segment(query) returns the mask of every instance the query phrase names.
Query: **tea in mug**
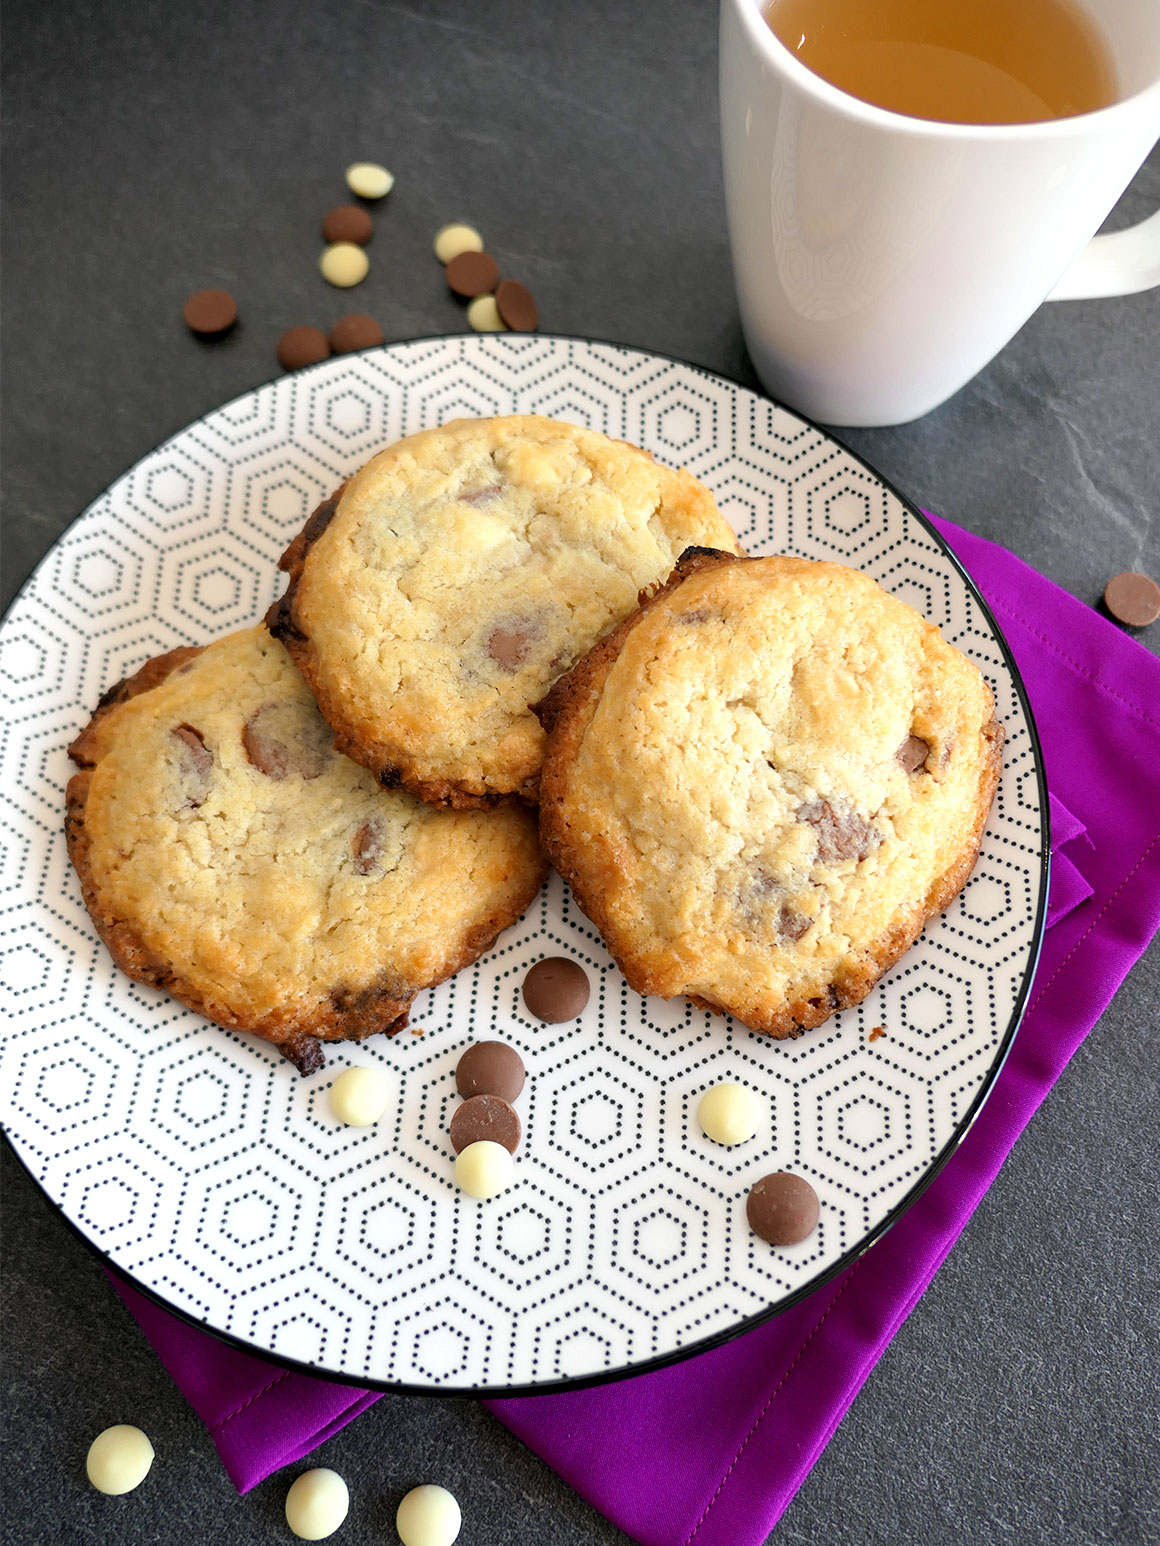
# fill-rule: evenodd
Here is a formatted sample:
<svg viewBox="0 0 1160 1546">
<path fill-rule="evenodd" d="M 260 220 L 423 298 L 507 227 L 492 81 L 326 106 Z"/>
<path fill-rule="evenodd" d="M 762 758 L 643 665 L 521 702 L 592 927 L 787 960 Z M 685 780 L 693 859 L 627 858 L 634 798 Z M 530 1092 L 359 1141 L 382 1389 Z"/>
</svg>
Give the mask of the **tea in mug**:
<svg viewBox="0 0 1160 1546">
<path fill-rule="evenodd" d="M 1117 99 L 1115 71 L 1107 44 L 1076 0 L 770 0 L 764 15 L 773 32 L 809 69 L 845 92 L 890 111 L 916 118 L 968 124 L 1008 124 L 1063 118 L 1109 106 Z"/>
</svg>

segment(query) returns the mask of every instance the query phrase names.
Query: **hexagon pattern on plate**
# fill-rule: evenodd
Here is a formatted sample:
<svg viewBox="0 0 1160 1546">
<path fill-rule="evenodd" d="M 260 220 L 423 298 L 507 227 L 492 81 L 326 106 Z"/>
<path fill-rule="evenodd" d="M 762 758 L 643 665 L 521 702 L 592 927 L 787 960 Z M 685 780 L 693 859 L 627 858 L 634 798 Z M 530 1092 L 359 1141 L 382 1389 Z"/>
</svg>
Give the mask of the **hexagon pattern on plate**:
<svg viewBox="0 0 1160 1546">
<path fill-rule="evenodd" d="M 758 396 L 687 366 L 609 345 L 519 336 L 418 341 L 328 362 L 262 387 L 174 437 L 115 484 L 58 542 L 11 610 L 0 636 L 7 728 L 0 761 L 1 984 L 6 1005 L 0 1063 L 4 1127 L 51 1200 L 112 1263 L 182 1312 L 263 1351 L 354 1379 L 424 1388 L 496 1390 L 596 1377 L 690 1349 L 776 1307 L 853 1254 L 932 1172 L 992 1079 L 1021 1007 L 1043 899 L 1042 826 L 1034 741 L 1000 639 L 952 559 L 920 517 L 824 433 Z M 116 971 L 91 928 L 60 837 L 69 743 L 106 687 L 162 649 L 197 643 L 257 618 L 282 587 L 274 563 L 313 506 L 383 443 L 454 415 L 541 411 L 633 441 L 704 479 L 751 552 L 789 551 L 858 565 L 935 621 L 987 674 L 1007 730 L 1004 774 L 978 867 L 965 892 L 865 1002 L 796 1042 L 776 1044 L 729 1020 L 632 994 L 557 877 L 483 961 L 416 1001 L 413 1034 L 329 1049 L 325 1071 L 305 1080 L 257 1039 L 226 1033 Z M 515 1186 L 485 1205 L 456 1191 L 447 1132 L 458 1055 L 471 1041 L 492 1036 L 514 1044 L 527 1065 Z M 747 1231 L 743 1195 L 758 1176 L 785 1167 L 810 1178 L 821 1199 L 820 1228 L 800 1246 L 774 1251 Z M 574 1022 L 546 1026 L 528 1017 L 519 991 L 527 967 L 549 953 L 580 960 L 593 984 L 589 1006 Z M 694 1112 L 704 1089 L 729 1078 L 760 1091 L 768 1114 L 750 1144 L 719 1149 L 700 1133 Z M 392 1099 L 376 1127 L 344 1128 L 331 1116 L 325 1092 L 339 1070 L 362 1063 L 387 1072 Z"/>
</svg>

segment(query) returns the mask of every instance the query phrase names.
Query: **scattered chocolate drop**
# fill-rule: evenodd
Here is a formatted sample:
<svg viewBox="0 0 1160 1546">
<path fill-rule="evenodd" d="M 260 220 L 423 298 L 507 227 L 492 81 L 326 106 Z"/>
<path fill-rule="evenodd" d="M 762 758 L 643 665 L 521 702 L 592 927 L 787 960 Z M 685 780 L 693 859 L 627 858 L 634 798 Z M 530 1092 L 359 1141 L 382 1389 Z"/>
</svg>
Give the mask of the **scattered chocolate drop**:
<svg viewBox="0 0 1160 1546">
<path fill-rule="evenodd" d="M 1116 575 L 1108 582 L 1104 592 L 1104 603 L 1111 615 L 1125 625 L 1136 628 L 1148 626 L 1160 616 L 1160 586 L 1148 576 L 1137 572 L 1126 571 Z"/>
<path fill-rule="evenodd" d="M 449 1128 L 452 1146 L 457 1154 L 474 1142 L 489 1141 L 499 1143 L 511 1153 L 515 1152 L 521 1137 L 521 1125 L 518 1115 L 505 1099 L 493 1094 L 478 1094 L 467 1099 L 454 1111 Z"/>
<path fill-rule="evenodd" d="M 339 319 L 332 327 L 328 336 L 329 345 L 334 354 L 339 355 L 381 345 L 384 341 L 384 333 L 374 318 L 364 314 L 351 314 Z"/>
<path fill-rule="evenodd" d="M 881 834 L 850 807 L 842 808 L 822 798 L 803 805 L 797 810 L 797 819 L 816 827 L 818 834 L 818 861 L 823 864 L 833 864 L 842 860 L 854 859 L 859 861 L 865 859 L 881 840 Z"/>
<path fill-rule="evenodd" d="M 525 1068 L 519 1053 L 509 1045 L 494 1039 L 473 1044 L 462 1055 L 456 1068 L 456 1083 L 459 1094 L 467 1098 L 482 1094 L 495 1095 L 510 1103 L 518 1097 L 525 1083 Z"/>
<path fill-rule="evenodd" d="M 190 330 L 201 336 L 208 337 L 221 335 L 236 322 L 238 314 L 236 302 L 228 291 L 217 289 L 208 289 L 193 293 L 185 302 L 182 313 L 183 319 Z"/>
<path fill-rule="evenodd" d="M 542 959 L 530 969 L 523 984 L 523 996 L 526 1007 L 533 1016 L 547 1023 L 560 1023 L 575 1018 L 584 1010 L 590 995 L 590 984 L 586 973 L 579 963 L 567 958 L 555 957 Z"/>
<path fill-rule="evenodd" d="M 276 350 L 278 361 L 285 370 L 293 371 L 318 362 L 329 357 L 331 350 L 327 337 L 319 328 L 300 326 L 288 330 L 279 338 Z"/>
<path fill-rule="evenodd" d="M 924 768 L 930 751 L 929 743 L 922 738 L 912 734 L 900 745 L 895 754 L 896 759 L 907 773 L 914 773 Z"/>
<path fill-rule="evenodd" d="M 324 218 L 321 229 L 323 238 L 327 243 L 349 242 L 364 246 L 370 242 L 374 234 L 374 222 L 367 211 L 356 205 L 340 205 L 330 210 Z"/>
<path fill-rule="evenodd" d="M 497 627 L 489 636 L 488 649 L 491 656 L 498 664 L 509 670 L 515 671 L 525 658 L 532 636 L 524 629 Z"/>
<path fill-rule="evenodd" d="M 746 1213 L 751 1230 L 771 1244 L 781 1246 L 794 1244 L 806 1238 L 817 1226 L 820 1211 L 817 1195 L 810 1183 L 803 1178 L 788 1172 L 778 1172 L 766 1176 L 755 1183 L 747 1196 Z"/>
<path fill-rule="evenodd" d="M 499 268 L 494 258 L 484 251 L 465 250 L 452 257 L 445 267 L 445 277 L 450 288 L 458 295 L 467 300 L 493 291 L 499 278 Z"/>
<path fill-rule="evenodd" d="M 525 286 L 514 280 L 504 280 L 495 291 L 496 305 L 500 316 L 509 329 L 516 331 L 534 331 L 538 325 L 539 317 L 536 302 Z"/>
</svg>

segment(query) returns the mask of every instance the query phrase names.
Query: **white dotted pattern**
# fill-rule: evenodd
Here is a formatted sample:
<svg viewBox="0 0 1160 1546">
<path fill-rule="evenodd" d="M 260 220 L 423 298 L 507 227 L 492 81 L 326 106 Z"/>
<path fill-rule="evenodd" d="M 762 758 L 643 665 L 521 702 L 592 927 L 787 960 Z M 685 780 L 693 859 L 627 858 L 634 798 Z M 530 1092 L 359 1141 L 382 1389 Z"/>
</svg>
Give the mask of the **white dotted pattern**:
<svg viewBox="0 0 1160 1546">
<path fill-rule="evenodd" d="M 422 1388 L 495 1391 L 599 1376 L 688 1350 L 788 1301 L 852 1255 L 902 1206 L 949 1148 L 995 1073 L 1025 993 L 1045 884 L 1040 784 L 1033 739 L 1001 642 L 956 566 L 929 528 L 867 469 L 819 430 L 754 394 L 689 367 L 618 347 L 545 337 L 462 337 L 391 346 L 281 378 L 214 413 L 148 456 L 95 503 L 52 550 L 10 612 L 0 636 L 7 732 L 0 758 L 0 1111 L 16 1151 L 51 1199 L 108 1260 L 179 1310 L 264 1352 L 353 1379 Z M 257 1039 L 221 1032 L 161 993 L 128 982 L 96 939 L 66 855 L 62 829 L 68 746 L 105 688 L 155 654 L 254 622 L 283 586 L 275 561 L 313 506 L 385 442 L 452 416 L 536 411 L 571 420 L 638 443 L 705 480 L 751 552 L 789 551 L 858 565 L 930 617 L 988 676 L 1007 730 L 1004 773 L 977 869 L 963 894 L 865 1002 L 795 1042 L 772 1043 L 727 1020 L 632 993 L 557 877 L 483 961 L 416 1001 L 412 1034 L 327 1050 L 327 1070 L 306 1080 Z M 448 1130 L 461 1051 L 485 1037 L 510 1042 L 529 1070 L 519 1105 L 525 1131 L 512 1187 L 483 1204 L 458 1192 Z M 820 1195 L 821 1224 L 805 1243 L 776 1251 L 746 1229 L 743 1196 L 754 1180 L 777 1168 L 807 1176 Z M 545 954 L 582 961 L 594 989 L 582 1016 L 559 1026 L 530 1019 L 519 994 L 525 971 Z M 705 1089 L 730 1078 L 759 1092 L 767 1115 L 750 1143 L 723 1149 L 701 1133 L 695 1114 Z M 344 1127 L 328 1107 L 329 1081 L 354 1064 L 383 1072 L 387 1110 L 375 1127 Z"/>
</svg>

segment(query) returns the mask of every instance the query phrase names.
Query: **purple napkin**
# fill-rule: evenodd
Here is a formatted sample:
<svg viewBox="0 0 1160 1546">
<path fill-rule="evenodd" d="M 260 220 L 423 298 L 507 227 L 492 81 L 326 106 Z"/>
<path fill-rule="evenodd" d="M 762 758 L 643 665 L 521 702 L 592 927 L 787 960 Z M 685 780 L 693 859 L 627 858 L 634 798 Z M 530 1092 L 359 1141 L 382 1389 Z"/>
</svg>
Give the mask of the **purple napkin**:
<svg viewBox="0 0 1160 1546">
<path fill-rule="evenodd" d="M 911 1210 L 857 1263 L 787 1313 L 724 1346 L 664 1370 L 587 1391 L 490 1402 L 490 1410 L 627 1534 L 645 1546 L 753 1546 L 765 1540 L 893 1335 L 926 1288 L 1022 1130 L 1160 923 L 1160 663 L 1113 626 L 1001 548 L 940 520 L 937 524 L 987 598 L 1018 662 L 1039 728 L 1049 778 L 1054 852 L 1048 930 L 1025 1020 L 991 1096 L 952 1160 Z M 244 1492 L 277 1468 L 299 1459 L 377 1399 L 374 1393 L 309 1378 L 232 1350 L 172 1317 L 114 1278 L 115 1286 L 211 1433 L 234 1484 Z"/>
</svg>

